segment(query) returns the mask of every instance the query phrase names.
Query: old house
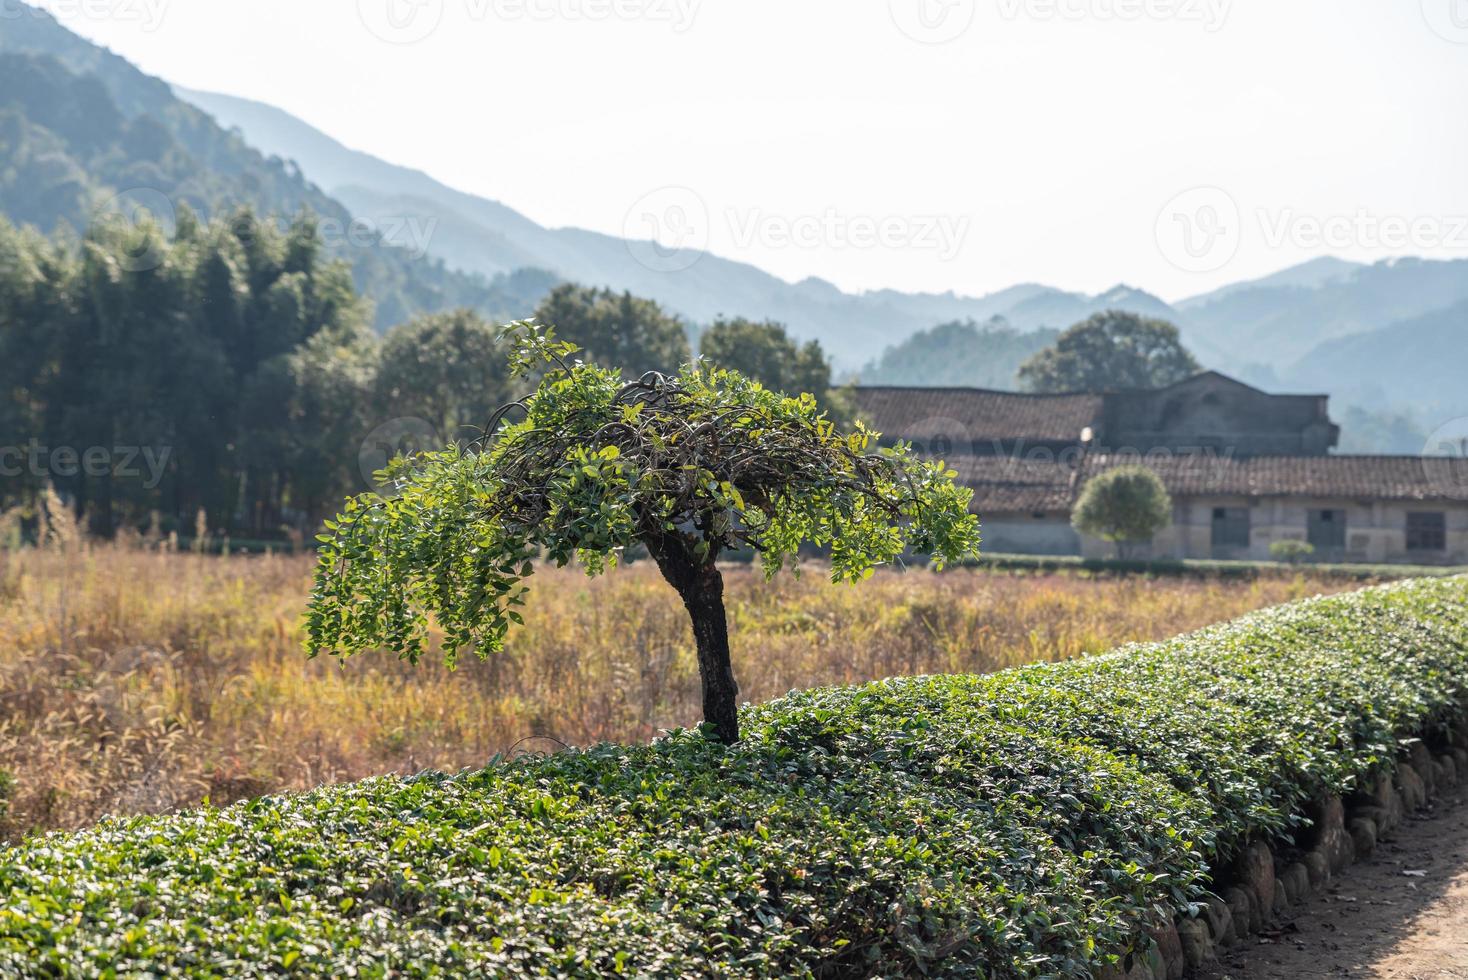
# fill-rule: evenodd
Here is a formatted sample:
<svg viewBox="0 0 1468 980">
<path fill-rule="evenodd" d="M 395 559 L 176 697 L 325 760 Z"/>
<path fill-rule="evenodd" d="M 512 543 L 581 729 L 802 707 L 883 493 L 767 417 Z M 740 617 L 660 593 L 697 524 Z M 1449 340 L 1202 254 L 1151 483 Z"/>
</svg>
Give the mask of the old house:
<svg viewBox="0 0 1468 980">
<path fill-rule="evenodd" d="M 1272 395 L 1212 371 L 1160 390 L 1088 394 L 1041 395 L 968 389 L 858 388 L 858 411 L 887 441 L 911 441 L 919 452 L 944 458 L 975 493 L 974 508 L 983 518 L 986 550 L 992 553 L 1109 556 L 1112 546 L 1079 535 L 1070 525 L 1070 511 L 1085 481 L 1111 467 L 1140 462 L 1157 472 L 1174 498 L 1174 521 L 1149 545 L 1152 557 L 1268 560 L 1272 543 L 1283 540 L 1309 541 L 1320 560 L 1468 565 L 1468 459 L 1331 455 L 1340 432 L 1329 416 L 1327 395 Z"/>
</svg>

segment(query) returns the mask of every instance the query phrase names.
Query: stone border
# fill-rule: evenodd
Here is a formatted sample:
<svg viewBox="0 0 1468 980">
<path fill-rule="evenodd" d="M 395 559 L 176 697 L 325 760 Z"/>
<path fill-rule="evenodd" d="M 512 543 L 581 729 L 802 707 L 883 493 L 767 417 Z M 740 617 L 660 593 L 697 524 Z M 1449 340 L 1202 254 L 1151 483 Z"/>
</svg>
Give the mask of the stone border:
<svg viewBox="0 0 1468 980">
<path fill-rule="evenodd" d="M 1182 916 L 1148 934 L 1145 947 L 1128 953 L 1120 964 L 1097 971 L 1095 980 L 1183 980 L 1216 961 L 1217 950 L 1234 945 L 1261 930 L 1293 906 L 1309 901 L 1350 865 L 1372 856 L 1378 841 L 1389 836 L 1408 815 L 1425 807 L 1428 800 L 1468 778 L 1468 730 L 1460 730 L 1447 750 L 1435 756 L 1420 739 L 1401 756 L 1393 773 L 1382 775 L 1344 800 L 1333 795 L 1312 806 L 1312 826 L 1303 831 L 1310 845 L 1299 859 L 1287 864 L 1264 841 L 1252 841 L 1228 868 L 1230 885 L 1220 895 L 1208 894 L 1197 917 Z"/>
</svg>

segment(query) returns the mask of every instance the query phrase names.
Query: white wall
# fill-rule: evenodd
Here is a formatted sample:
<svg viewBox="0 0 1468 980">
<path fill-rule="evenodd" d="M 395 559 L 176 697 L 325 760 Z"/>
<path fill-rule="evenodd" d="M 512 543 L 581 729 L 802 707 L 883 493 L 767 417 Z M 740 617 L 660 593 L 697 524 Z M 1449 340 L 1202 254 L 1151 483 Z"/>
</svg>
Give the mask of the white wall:
<svg viewBox="0 0 1468 980">
<path fill-rule="evenodd" d="M 1003 554 L 1074 555 L 1080 553 L 1080 537 L 1071 525 L 1067 514 L 1047 514 L 1043 519 L 1028 515 L 1005 514 L 987 515 L 981 513 L 982 550 L 987 553 Z"/>
<path fill-rule="evenodd" d="M 1159 558 L 1216 558 L 1212 545 L 1212 515 L 1215 507 L 1248 508 L 1251 519 L 1250 548 L 1219 556 L 1251 560 L 1270 560 L 1270 544 L 1283 539 L 1306 540 L 1307 516 L 1310 510 L 1332 509 L 1346 512 L 1346 551 L 1338 560 L 1358 563 L 1468 564 L 1468 503 L 1430 503 L 1378 502 L 1324 498 L 1317 499 L 1273 498 L 1260 500 L 1220 497 L 1176 501 L 1173 526 L 1160 533 L 1151 544 L 1150 555 Z M 1445 512 L 1448 532 L 1446 552 L 1409 552 L 1406 547 L 1407 514 L 1413 511 Z M 1110 557 L 1115 551 L 1110 544 L 1089 538 L 1082 540 L 1083 553 L 1089 557 Z"/>
</svg>

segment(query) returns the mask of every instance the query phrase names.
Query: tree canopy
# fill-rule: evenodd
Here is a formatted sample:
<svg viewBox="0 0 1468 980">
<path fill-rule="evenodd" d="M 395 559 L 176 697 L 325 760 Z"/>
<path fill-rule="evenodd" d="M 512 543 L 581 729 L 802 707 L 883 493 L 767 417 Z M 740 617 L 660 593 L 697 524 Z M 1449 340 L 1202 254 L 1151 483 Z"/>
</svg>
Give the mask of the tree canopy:
<svg viewBox="0 0 1468 980">
<path fill-rule="evenodd" d="M 432 425 L 443 441 L 473 441 L 475 428 L 482 428 L 497 408 L 509 400 L 512 395 L 503 346 L 496 327 L 471 310 L 463 309 L 444 313 L 422 315 L 391 329 L 383 339 L 374 387 L 380 418 L 411 417 L 423 419 Z"/>
<path fill-rule="evenodd" d="M 980 325 L 971 320 L 949 322 L 915 333 L 885 350 L 881 357 L 866 365 L 861 372 L 861 383 L 877 385 L 921 386 L 952 386 L 1009 389 L 1015 387 L 1018 368 L 1027 360 L 1056 340 L 1060 333 L 1048 327 L 1022 333 L 997 316 Z"/>
<path fill-rule="evenodd" d="M 535 310 L 536 322 L 555 325 L 560 336 L 583 351 L 587 359 L 606 366 L 623 370 L 633 377 L 652 370 L 671 372 L 689 360 L 690 348 L 686 325 L 676 317 L 666 312 L 654 301 L 622 292 L 563 283 L 551 291 Z"/>
<path fill-rule="evenodd" d="M 1072 523 L 1081 533 L 1116 544 L 1119 556 L 1125 557 L 1132 546 L 1147 542 L 1172 522 L 1172 501 L 1161 479 L 1151 470 L 1143 466 L 1124 466 L 1108 470 L 1092 478 L 1085 486 L 1073 510 Z"/>
<path fill-rule="evenodd" d="M 1178 329 L 1168 322 L 1113 310 L 1094 315 L 1062 333 L 1054 345 L 1039 352 L 1019 367 L 1019 379 L 1026 388 L 1038 392 L 1092 392 L 1165 387 L 1200 372 L 1200 365 L 1182 344 Z"/>
<path fill-rule="evenodd" d="M 943 463 L 917 458 L 906 445 L 869 452 L 876 436 L 860 425 L 845 435 L 823 415 L 812 395 L 779 395 L 741 374 L 693 363 L 672 374 L 648 372 L 628 382 L 619 371 L 572 359 L 579 349 L 530 323 L 512 324 L 514 372 L 543 374 L 535 392 L 505 408 L 479 444 L 395 460 L 382 476 L 391 493 L 352 498 L 338 520 L 327 522 L 307 623 L 310 651 L 344 656 L 381 647 L 417 662 L 426 648 L 430 618 L 443 630 L 443 649 L 451 664 L 466 647 L 484 658 L 502 647 L 539 555 L 561 566 L 577 559 L 591 575 L 603 572 L 635 543 L 645 546 L 690 613 L 703 683 L 705 719 L 721 741 L 737 740 L 737 686 L 732 675 L 718 559 L 726 549 L 748 547 L 759 552 L 767 576 L 777 573 L 807 544 L 829 550 L 833 580 L 856 582 L 909 551 L 925 553 L 939 566 L 977 553 L 979 521 L 968 509 L 971 492 L 957 486 Z"/>
<path fill-rule="evenodd" d="M 759 382 L 772 390 L 787 392 L 808 392 L 822 400 L 830 388 L 831 367 L 819 342 L 813 340 L 801 345 L 790 337 L 785 325 L 772 321 L 758 321 L 742 318 L 719 318 L 700 335 L 699 354 L 715 367 L 735 371 Z"/>
<path fill-rule="evenodd" d="M 373 346 L 367 306 L 355 293 L 346 265 L 324 259 L 314 224 L 304 218 L 283 231 L 246 210 L 205 225 L 183 211 L 171 240 L 157 224 L 98 223 L 78 245 L 54 244 L 0 221 L 0 345 L 20 356 L 0 358 L 0 400 L 25 461 L 8 458 L 0 480 L 0 502 L 29 499 L 50 482 L 103 534 L 111 533 L 116 519 L 146 521 L 148 510 L 164 509 L 186 524 L 201 507 L 215 526 L 227 520 L 249 528 L 279 526 L 287 508 L 309 511 L 323 470 L 341 471 L 356 452 L 351 437 L 324 439 L 331 427 L 351 421 L 362 391 L 342 391 L 370 377 Z M 75 461 L 92 452 L 95 466 Z M 297 480 L 303 466 L 314 475 Z M 338 496 L 342 483 L 327 481 Z"/>
<path fill-rule="evenodd" d="M 840 424 L 848 423 L 853 414 L 848 394 L 832 387 L 830 362 L 819 342 L 814 340 L 801 344 L 789 336 L 786 326 L 774 321 L 758 321 L 742 318 L 720 318 L 707 328 L 699 337 L 699 353 L 711 366 L 735 371 L 775 391 L 812 394 L 832 420 Z"/>
</svg>

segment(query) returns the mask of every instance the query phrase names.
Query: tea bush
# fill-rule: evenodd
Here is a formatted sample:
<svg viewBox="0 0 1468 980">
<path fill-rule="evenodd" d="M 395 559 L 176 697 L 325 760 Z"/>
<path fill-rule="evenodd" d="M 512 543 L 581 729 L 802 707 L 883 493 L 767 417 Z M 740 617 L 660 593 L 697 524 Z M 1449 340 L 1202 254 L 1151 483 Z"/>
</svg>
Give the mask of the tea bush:
<svg viewBox="0 0 1468 980">
<path fill-rule="evenodd" d="M 887 974 L 1006 977 L 1084 975 L 1123 948 L 1144 922 L 1185 908 L 1200 895 L 1209 863 L 1226 858 L 1248 838 L 1289 833 L 1307 801 L 1391 763 L 1403 738 L 1436 732 L 1461 720 L 1468 701 L 1468 579 L 1409 582 L 1284 606 L 1160 644 L 1134 646 L 1099 658 L 988 675 L 916 678 L 800 693 L 744 712 L 745 741 L 727 748 L 682 731 L 646 747 L 613 746 L 495 763 L 481 771 L 371 780 L 168 817 L 109 819 L 83 834 L 42 836 L 0 854 L 0 969 L 13 973 L 255 975 L 291 970 L 326 975 L 631 975 L 660 977 Z"/>
</svg>

